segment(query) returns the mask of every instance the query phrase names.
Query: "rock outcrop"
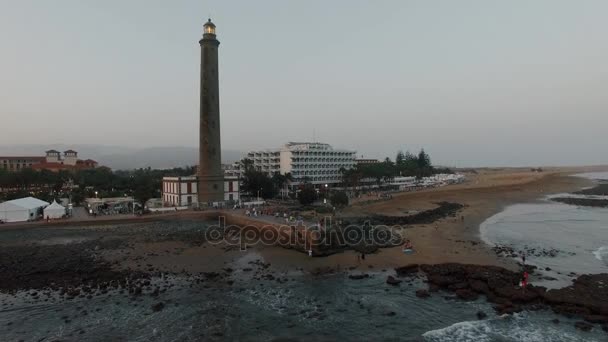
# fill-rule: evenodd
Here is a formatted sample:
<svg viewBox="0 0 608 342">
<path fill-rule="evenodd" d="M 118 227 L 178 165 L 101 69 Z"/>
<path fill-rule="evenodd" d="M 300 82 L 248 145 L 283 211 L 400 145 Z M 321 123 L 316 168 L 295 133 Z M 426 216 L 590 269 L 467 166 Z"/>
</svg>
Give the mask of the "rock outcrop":
<svg viewBox="0 0 608 342">
<path fill-rule="evenodd" d="M 475 300 L 481 294 L 485 295 L 488 301 L 497 304 L 494 309 L 500 314 L 509 314 L 527 309 L 537 309 L 548 306 L 557 313 L 572 317 L 578 317 L 586 320 L 577 323 L 577 328 L 584 330 L 590 329 L 590 323 L 603 324 L 608 324 L 608 274 L 582 275 L 575 280 L 572 285 L 561 289 L 548 290 L 544 287 L 528 285 L 525 290 L 519 287 L 520 274 L 497 266 L 469 265 L 450 263 L 449 264 L 421 265 L 420 269 L 426 274 L 429 285 L 429 289 L 438 288 L 455 293 L 458 298 L 465 300 Z M 396 268 L 397 274 L 402 276 L 408 274 L 412 266 L 405 268 Z M 416 290 L 416 296 L 424 297 L 429 295 L 428 290 Z"/>
</svg>

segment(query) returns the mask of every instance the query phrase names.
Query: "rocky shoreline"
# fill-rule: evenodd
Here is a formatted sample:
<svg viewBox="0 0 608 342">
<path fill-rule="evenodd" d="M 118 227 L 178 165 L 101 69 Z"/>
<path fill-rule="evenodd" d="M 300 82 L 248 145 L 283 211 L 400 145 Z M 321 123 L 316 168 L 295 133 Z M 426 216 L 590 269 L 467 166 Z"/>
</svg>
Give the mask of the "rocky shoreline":
<svg viewBox="0 0 608 342">
<path fill-rule="evenodd" d="M 494 303 L 496 312 L 500 314 L 511 314 L 525 310 L 533 310 L 552 309 L 555 313 L 582 319 L 575 324 L 578 329 L 585 330 L 591 330 L 594 324 L 600 324 L 603 330 L 608 332 L 608 274 L 583 275 L 574 280 L 572 285 L 564 288 L 548 290 L 544 287 L 528 285 L 525 290 L 519 288 L 520 274 L 500 267 L 492 266 L 470 265 L 449 263 L 433 265 L 410 265 L 394 269 L 399 277 L 409 277 L 421 273 L 425 275 L 429 285 L 428 289 L 419 289 L 415 295 L 422 298 L 430 296 L 432 292 L 442 290 L 455 293 L 457 297 L 463 300 L 475 300 L 481 295 L 485 296 L 490 303 Z"/>
<path fill-rule="evenodd" d="M 0 292 L 16 295 L 25 293 L 31 301 L 71 300 L 77 298 L 89 299 L 111 293 L 120 294 L 132 299 L 142 296 L 151 296 L 157 302 L 150 307 L 151 311 L 162 311 L 166 303 L 162 299 L 162 293 L 177 285 L 170 280 L 176 278 L 184 279 L 191 284 L 203 284 L 230 288 L 235 282 L 234 274 L 250 274 L 252 279 L 285 283 L 296 280 L 274 270 L 269 263 L 251 260 L 247 266 L 236 269 L 226 267 L 217 272 L 162 272 L 149 264 L 144 270 L 119 270 L 100 256 L 99 252 L 105 248 L 116 248 L 123 243 L 114 239 L 103 242 L 93 241 L 66 245 L 5 247 L 0 250 Z M 452 292 L 461 300 L 476 300 L 482 295 L 492 304 L 498 314 L 511 314 L 525 310 L 535 310 L 550 309 L 559 314 L 580 319 L 577 323 L 577 328 L 584 330 L 594 329 L 594 324 L 600 324 L 603 330 L 608 330 L 608 274 L 582 275 L 575 279 L 572 285 L 561 289 L 548 290 L 543 287 L 530 285 L 524 290 L 518 287 L 521 274 L 500 267 L 449 263 L 445 264 L 425 265 L 414 264 L 396 268 L 395 276 L 389 275 L 386 282 L 388 286 L 399 286 L 406 278 L 419 277 L 428 283 L 428 288 L 416 290 L 416 296 L 426 298 L 441 290 Z M 369 278 L 367 273 L 352 273 L 352 269 L 327 268 L 309 272 L 312 277 L 344 273 L 353 281 Z M 478 313 L 479 317 L 485 317 L 486 313 Z"/>
<path fill-rule="evenodd" d="M 413 215 L 399 216 L 374 215 L 356 218 L 356 219 L 345 220 L 346 225 L 362 225 L 369 222 L 372 225 L 382 225 L 391 226 L 402 225 L 429 224 L 433 223 L 438 220 L 449 217 L 455 217 L 458 212 L 466 206 L 460 203 L 444 202 L 446 201 L 434 203 L 439 206 L 436 208 L 422 211 Z"/>
<path fill-rule="evenodd" d="M 550 199 L 553 201 L 571 205 L 593 207 L 608 208 L 608 200 L 606 199 L 581 198 L 570 197 L 558 197 Z"/>
<path fill-rule="evenodd" d="M 608 182 L 603 181 L 605 182 L 600 183 L 594 187 L 587 189 L 585 189 L 574 192 L 574 194 L 585 195 L 607 196 L 608 196 Z"/>
</svg>

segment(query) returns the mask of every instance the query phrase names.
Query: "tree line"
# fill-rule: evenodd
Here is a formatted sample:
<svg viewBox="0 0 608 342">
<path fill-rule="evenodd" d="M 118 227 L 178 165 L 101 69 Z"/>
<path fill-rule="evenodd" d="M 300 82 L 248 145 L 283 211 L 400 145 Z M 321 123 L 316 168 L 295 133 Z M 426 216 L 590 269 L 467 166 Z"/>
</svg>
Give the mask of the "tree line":
<svg viewBox="0 0 608 342">
<path fill-rule="evenodd" d="M 161 170 L 146 168 L 125 171 L 121 170 L 114 172 L 107 168 L 102 167 L 93 169 L 79 170 L 71 172 L 63 170 L 56 172 L 45 170 L 35 170 L 26 168 L 12 173 L 0 168 L 0 200 L 4 201 L 23 197 L 32 196 L 48 201 L 55 199 L 68 197 L 76 205 L 81 204 L 85 198 L 97 197 L 102 198 L 132 196 L 140 203 L 145 203 L 152 198 L 161 197 L 162 178 L 166 176 L 192 176 L 197 170 L 193 167 L 176 168 Z"/>
<path fill-rule="evenodd" d="M 373 179 L 378 184 L 388 181 L 398 176 L 409 177 L 415 177 L 419 179 L 440 173 L 453 173 L 453 171 L 447 168 L 437 168 L 432 165 L 430 155 L 421 149 L 417 155 L 407 152 L 399 151 L 396 156 L 394 161 L 387 157 L 384 161 L 378 163 L 368 164 L 359 164 L 351 169 L 341 169 L 343 184 L 350 187 L 356 187 L 365 179 Z"/>
</svg>

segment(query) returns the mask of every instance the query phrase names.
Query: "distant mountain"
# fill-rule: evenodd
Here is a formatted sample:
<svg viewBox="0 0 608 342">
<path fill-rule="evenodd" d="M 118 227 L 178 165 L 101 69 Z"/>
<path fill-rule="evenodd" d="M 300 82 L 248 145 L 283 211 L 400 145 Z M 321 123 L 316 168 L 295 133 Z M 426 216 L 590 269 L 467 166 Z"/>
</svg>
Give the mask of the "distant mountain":
<svg viewBox="0 0 608 342">
<path fill-rule="evenodd" d="M 61 151 L 72 149 L 77 151 L 80 159 L 93 159 L 99 162 L 100 165 L 104 165 L 116 170 L 121 169 L 130 169 L 148 167 L 159 169 L 194 165 L 198 163 L 198 148 L 194 147 L 162 147 L 138 148 L 115 146 L 93 145 L 79 145 L 52 144 L 48 145 L 8 145 L 0 146 L 0 155 L 13 156 L 17 155 L 28 156 L 43 156 L 45 151 L 51 149 L 55 149 Z M 222 150 L 222 163 L 230 163 L 241 159 L 244 154 L 243 152 L 232 150 Z"/>
</svg>

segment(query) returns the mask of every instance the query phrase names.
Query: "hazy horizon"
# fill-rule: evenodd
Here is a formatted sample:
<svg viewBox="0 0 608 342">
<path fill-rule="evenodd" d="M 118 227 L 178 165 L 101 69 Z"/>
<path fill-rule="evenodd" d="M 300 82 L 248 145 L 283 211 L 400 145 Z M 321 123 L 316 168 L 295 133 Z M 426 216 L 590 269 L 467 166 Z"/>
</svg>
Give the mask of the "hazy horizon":
<svg viewBox="0 0 608 342">
<path fill-rule="evenodd" d="M 436 164 L 455 166 L 513 166 L 607 164 L 605 129 L 608 125 L 608 48 L 606 44 L 608 2 L 594 0 L 579 3 L 553 0 L 497 2 L 491 1 L 385 1 L 231 2 L 186 0 L 175 3 L 159 1 L 106 1 L 102 3 L 62 0 L 55 2 L 26 0 L 17 2 L 0 1 L 0 31 L 4 42 L 0 49 L 0 111 L 3 121 L 0 145 L 99 145 L 133 147 L 196 147 L 198 142 L 199 40 L 208 15 L 215 22 L 220 43 L 220 85 L 222 149 L 243 151 L 278 147 L 289 141 L 321 141 L 374 158 L 394 157 L 397 150 L 427 150 Z"/>
</svg>

